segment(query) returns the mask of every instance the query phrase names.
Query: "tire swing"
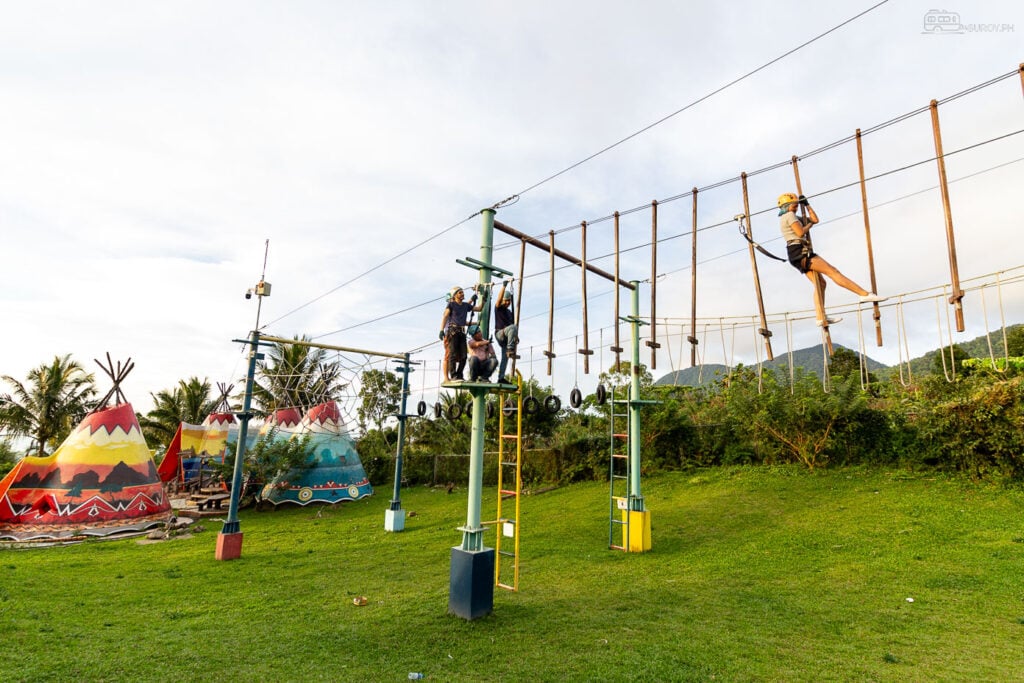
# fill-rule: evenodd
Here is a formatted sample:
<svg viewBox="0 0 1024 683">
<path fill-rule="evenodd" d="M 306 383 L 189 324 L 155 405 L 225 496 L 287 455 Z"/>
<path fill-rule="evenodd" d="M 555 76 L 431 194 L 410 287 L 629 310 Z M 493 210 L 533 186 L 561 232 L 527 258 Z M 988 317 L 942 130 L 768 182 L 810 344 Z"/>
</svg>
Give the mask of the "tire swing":
<svg viewBox="0 0 1024 683">
<path fill-rule="evenodd" d="M 446 413 L 449 420 L 453 421 L 459 419 L 463 413 L 463 409 L 462 405 L 457 402 L 453 402 L 448 405 Z"/>
<path fill-rule="evenodd" d="M 599 383 L 596 388 L 595 393 L 595 397 L 598 405 L 605 405 L 607 398 L 607 390 L 603 383 Z"/>
<path fill-rule="evenodd" d="M 427 410 L 427 404 L 424 400 L 420 400 L 417 405 L 417 414 L 422 417 L 426 414 Z"/>
<path fill-rule="evenodd" d="M 511 417 L 515 413 L 516 409 L 516 402 L 511 399 L 512 398 L 507 398 L 502 408 L 502 412 L 505 417 Z"/>
<path fill-rule="evenodd" d="M 551 394 L 544 400 L 544 407 L 549 413 L 554 414 L 560 411 L 561 407 L 561 400 L 556 394 Z"/>
<path fill-rule="evenodd" d="M 493 418 L 495 413 L 495 401 L 488 401 L 486 404 L 486 417 L 489 419 Z"/>
<path fill-rule="evenodd" d="M 436 402 L 433 408 L 434 418 L 441 418 L 444 412 L 441 402 Z"/>
<path fill-rule="evenodd" d="M 570 404 L 572 408 L 577 409 L 582 405 L 582 393 L 578 387 L 574 387 L 570 393 Z"/>
<path fill-rule="evenodd" d="M 538 399 L 531 395 L 523 399 L 523 409 L 525 414 L 530 415 L 535 414 L 539 411 L 540 403 Z"/>
</svg>

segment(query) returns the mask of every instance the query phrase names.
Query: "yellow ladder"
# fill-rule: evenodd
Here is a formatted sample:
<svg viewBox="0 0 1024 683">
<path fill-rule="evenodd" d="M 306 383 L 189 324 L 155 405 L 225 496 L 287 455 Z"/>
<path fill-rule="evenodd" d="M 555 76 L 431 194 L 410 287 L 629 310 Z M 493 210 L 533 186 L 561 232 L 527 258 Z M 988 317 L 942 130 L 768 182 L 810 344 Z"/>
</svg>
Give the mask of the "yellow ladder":
<svg viewBox="0 0 1024 683">
<path fill-rule="evenodd" d="M 519 572 L 520 527 L 519 521 L 522 486 L 522 436 L 523 408 L 522 375 L 516 370 L 513 383 L 518 387 L 515 391 L 505 394 L 499 406 L 498 457 L 498 490 L 496 524 L 495 559 L 495 586 L 518 592 Z M 512 516 L 505 516 L 505 499 L 514 501 L 514 512 Z"/>
<path fill-rule="evenodd" d="M 613 386 L 610 393 L 609 408 L 610 443 L 609 506 L 609 548 L 626 551 L 630 534 L 629 530 L 630 516 L 629 512 L 630 482 L 630 460 L 628 452 L 629 422 L 629 411 L 622 408 L 629 406 L 628 398 L 617 399 L 617 388 Z M 616 542 L 616 526 L 621 529 L 620 542 Z"/>
</svg>

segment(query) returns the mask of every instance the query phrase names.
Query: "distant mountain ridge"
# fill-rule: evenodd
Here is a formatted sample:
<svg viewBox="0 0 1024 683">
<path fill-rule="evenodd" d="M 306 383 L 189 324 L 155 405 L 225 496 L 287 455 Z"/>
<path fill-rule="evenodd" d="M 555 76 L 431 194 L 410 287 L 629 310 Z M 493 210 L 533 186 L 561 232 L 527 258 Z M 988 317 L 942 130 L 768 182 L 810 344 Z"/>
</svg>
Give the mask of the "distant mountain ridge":
<svg viewBox="0 0 1024 683">
<path fill-rule="evenodd" d="M 728 374 L 731 369 L 727 366 L 716 363 L 682 369 L 665 375 L 655 381 L 655 385 L 669 385 L 698 386 L 711 383 Z M 997 331 L 987 335 L 982 335 L 972 340 L 953 343 L 973 358 L 988 358 L 990 336 L 994 355 L 1001 357 L 1003 353 L 1002 331 Z M 823 345 L 818 345 L 794 351 L 792 355 L 792 367 L 801 367 L 807 372 L 822 376 L 824 367 Z M 914 377 L 933 374 L 938 350 L 933 350 L 909 361 L 911 372 Z M 886 365 L 866 355 L 868 371 L 877 373 L 880 379 L 895 371 L 895 367 Z M 788 354 L 783 353 L 776 356 L 775 360 L 763 362 L 763 366 L 788 372 L 790 360 Z M 1006 327 L 1007 334 L 1024 326 L 1019 324 Z M 834 349 L 847 348 L 834 343 Z M 852 349 L 848 349 L 859 358 L 860 354 Z"/>
</svg>

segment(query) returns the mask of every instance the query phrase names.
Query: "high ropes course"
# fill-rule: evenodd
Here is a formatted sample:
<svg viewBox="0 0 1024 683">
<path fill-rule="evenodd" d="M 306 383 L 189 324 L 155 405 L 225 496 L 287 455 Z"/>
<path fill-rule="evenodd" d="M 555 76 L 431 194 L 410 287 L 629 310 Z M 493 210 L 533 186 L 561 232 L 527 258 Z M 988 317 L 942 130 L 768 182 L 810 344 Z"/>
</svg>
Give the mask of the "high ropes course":
<svg viewBox="0 0 1024 683">
<path fill-rule="evenodd" d="M 259 321 L 245 344 L 249 355 L 248 389 L 241 416 L 243 428 L 250 415 L 251 384 L 262 344 L 302 344 L 362 358 L 352 363 L 354 393 L 360 380 L 354 369 L 393 367 L 403 376 L 394 490 L 384 528 L 394 532 L 405 528 L 400 496 L 402 447 L 407 419 L 460 419 L 442 408 L 442 395 L 470 397 L 457 405 L 472 420 L 467 517 L 460 546 L 452 548 L 449 611 L 470 620 L 492 611 L 494 587 L 518 588 L 519 506 L 523 413 L 538 409 L 561 410 L 560 398 L 544 406 L 530 405 L 522 370 L 542 367 L 554 390 L 554 375 L 574 377 L 569 406 L 580 408 L 579 370 L 590 376 L 596 355 L 600 372 L 612 367 L 621 381 L 618 386 L 595 383 L 596 402 L 607 407 L 610 420 L 609 547 L 629 552 L 651 550 L 650 515 L 641 492 L 640 465 L 641 411 L 648 402 L 639 395 L 643 356 L 652 371 L 667 360 L 674 375 L 688 354 L 690 367 L 701 368 L 717 352 L 729 370 L 736 364 L 737 343 L 754 352 L 758 366 L 775 358 L 780 335 L 789 354 L 802 327 L 820 334 L 825 357 L 833 351 L 831 317 L 814 326 L 815 309 L 770 310 L 764 295 L 763 279 L 785 248 L 775 224 L 778 206 L 763 199 L 783 190 L 816 202 L 856 192 L 859 209 L 823 220 L 821 225 L 860 218 L 868 291 L 885 293 L 885 300 L 828 306 L 832 312 L 852 317 L 862 363 L 870 337 L 879 348 L 887 340 L 898 349 L 900 381 L 910 382 L 907 309 L 933 306 L 939 347 L 952 346 L 952 331 L 964 332 L 969 305 L 983 318 L 992 357 L 1000 354 L 999 338 L 991 342 L 990 325 L 997 321 L 1006 334 L 1004 301 L 1024 283 L 1024 264 L 1008 264 L 988 273 L 961 278 L 952 185 L 998 170 L 1020 169 L 1021 156 L 960 177 L 947 177 L 947 160 L 972 151 L 1006 149 L 1024 133 L 1024 127 L 977 136 L 952 148 L 944 144 L 941 114 L 947 106 L 1016 77 L 1024 93 L 1024 63 L 1012 71 L 789 158 L 659 200 L 533 235 L 496 218 L 498 211 L 518 201 L 516 195 L 474 214 L 482 220 L 479 254 L 455 259 L 458 264 L 476 271 L 475 282 L 466 282 L 480 318 L 470 320 L 488 340 L 492 334 L 492 313 L 499 286 L 514 292 L 514 321 L 520 337 L 503 382 L 447 378 L 434 326 L 423 327 L 420 342 L 406 349 L 366 350 L 328 344 L 321 340 L 392 321 L 428 307 L 439 314 L 445 303 L 439 296 L 301 341 L 263 331 L 300 309 L 295 309 L 260 327 Z M 918 283 L 913 291 L 893 292 L 891 272 L 876 267 L 876 255 L 900 250 L 903 260 L 917 257 L 909 252 L 884 212 L 904 202 L 916 202 L 938 189 L 938 200 L 929 211 L 942 218 L 921 217 L 921 224 L 936 224 L 931 241 L 945 243 L 944 282 Z M 499 473 L 508 465 L 507 477 L 499 479 L 499 510 L 495 521 L 482 520 L 483 448 L 488 411 L 499 405 Z M 872 156 L 866 143 L 890 128 L 901 139 L 927 133 L 929 151 L 870 174 L 865 170 Z M 746 253 L 749 264 L 723 267 L 728 277 L 727 290 L 714 292 L 735 308 L 697 316 L 704 287 L 698 276 L 720 260 Z M 872 205 L 868 192 L 901 175 L 915 182 L 932 172 L 928 186 Z M 219 560 L 239 556 L 241 544 L 235 497 L 218 548 Z M 688 237 L 688 263 L 680 265 L 664 254 Z M 1020 106 L 1021 100 L 1004 101 L 1005 89 L 986 102 L 989 111 Z M 819 158 L 842 151 L 849 160 L 820 172 Z M 498 527 L 497 552 L 483 544 L 489 526 Z M 857 267 L 849 262 L 854 237 L 844 236 L 843 268 Z M 813 281 L 812 293 L 824 307 L 824 285 Z M 502 579 L 502 561 L 514 565 L 513 579 Z M 674 285 L 675 276 L 688 270 L 690 286 Z M 239 489 L 240 458 L 236 458 L 234 492 Z M 665 225 L 689 227 L 666 235 Z M 414 393 L 421 396 L 414 410 L 407 400 Z M 513 550 L 502 550 L 502 535 L 508 538 Z M 427 239 L 400 253 L 400 257 L 427 243 Z M 798 282 L 785 265 L 787 282 Z M 893 144 L 889 156 L 907 148 Z M 667 209 L 680 215 L 666 221 Z M 688 301 L 689 316 L 678 310 Z"/>
</svg>

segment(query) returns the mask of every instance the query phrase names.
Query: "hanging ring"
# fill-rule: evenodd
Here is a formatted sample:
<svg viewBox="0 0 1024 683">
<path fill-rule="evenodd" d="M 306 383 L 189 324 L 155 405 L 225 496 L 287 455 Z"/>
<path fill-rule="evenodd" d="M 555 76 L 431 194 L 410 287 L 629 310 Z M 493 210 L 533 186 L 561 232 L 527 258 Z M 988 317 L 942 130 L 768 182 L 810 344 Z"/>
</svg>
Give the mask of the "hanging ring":
<svg viewBox="0 0 1024 683">
<path fill-rule="evenodd" d="M 427 411 L 427 404 L 424 400 L 420 400 L 417 406 L 417 414 L 420 416 L 424 416 Z"/>
<path fill-rule="evenodd" d="M 436 402 L 434 405 L 434 418 L 438 418 L 442 417 L 443 412 L 443 408 L 441 402 Z"/>
<path fill-rule="evenodd" d="M 523 409 L 526 414 L 535 414 L 538 410 L 540 406 L 539 400 L 532 396 L 529 396 L 523 400 Z"/>
<path fill-rule="evenodd" d="M 582 404 L 582 393 L 578 387 L 574 387 L 570 394 L 570 405 L 574 408 L 579 408 Z"/>
<path fill-rule="evenodd" d="M 459 419 L 462 415 L 463 411 L 462 405 L 456 402 L 452 402 L 447 409 L 447 416 L 449 420 L 455 420 Z"/>
<path fill-rule="evenodd" d="M 544 405 L 548 412 L 553 414 L 558 412 L 561 408 L 561 399 L 556 395 L 552 394 L 547 396 L 544 402 Z"/>
<path fill-rule="evenodd" d="M 607 399 L 607 392 L 606 388 L 603 383 L 599 383 L 596 388 L 595 394 L 598 405 L 604 405 Z"/>
</svg>

